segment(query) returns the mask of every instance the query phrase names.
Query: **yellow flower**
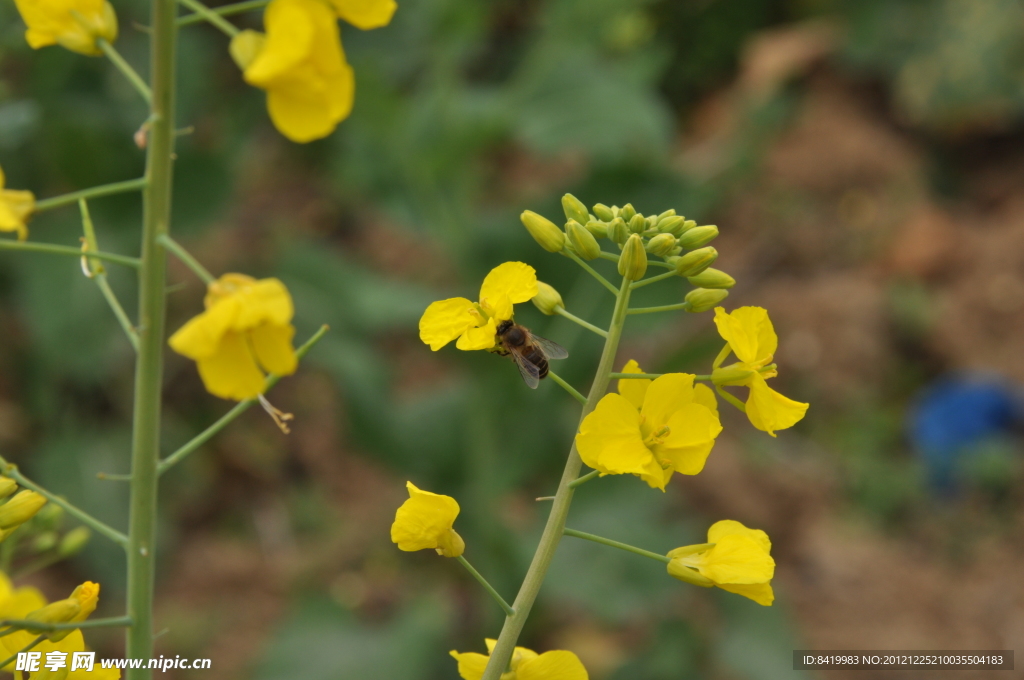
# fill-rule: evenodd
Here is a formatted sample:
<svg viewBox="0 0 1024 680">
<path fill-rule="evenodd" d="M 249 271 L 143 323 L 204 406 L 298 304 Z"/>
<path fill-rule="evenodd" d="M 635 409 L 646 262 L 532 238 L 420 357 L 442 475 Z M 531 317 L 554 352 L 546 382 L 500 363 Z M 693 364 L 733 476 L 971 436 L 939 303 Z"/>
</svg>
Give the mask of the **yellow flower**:
<svg viewBox="0 0 1024 680">
<path fill-rule="evenodd" d="M 397 8 L 395 0 L 328 0 L 340 18 L 362 30 L 366 30 L 381 27 L 388 24 Z"/>
<path fill-rule="evenodd" d="M 774 437 L 776 430 L 789 428 L 802 419 L 809 405 L 789 399 L 768 386 L 766 380 L 778 375 L 773 366 L 768 370 L 761 370 L 771 363 L 778 344 L 778 339 L 766 310 L 759 307 L 741 307 L 728 314 L 720 306 L 715 311 L 715 321 L 719 334 L 728 343 L 715 361 L 712 379 L 716 385 L 748 386 L 749 390 L 745 411 L 752 425 Z M 719 367 L 731 351 L 738 358 L 738 362 L 725 367 Z"/>
<path fill-rule="evenodd" d="M 264 40 L 254 40 L 259 34 L 245 30 L 233 39 L 231 52 L 237 58 L 244 56 L 240 64 L 246 82 L 267 91 L 267 106 L 272 122 L 281 133 L 292 141 L 303 143 L 326 137 L 351 112 L 354 95 L 354 76 L 343 52 L 336 18 L 328 5 L 318 0 L 273 0 L 267 7 L 264 17 L 266 35 Z"/>
<path fill-rule="evenodd" d="M 26 223 L 35 208 L 35 197 L 31 191 L 5 189 L 5 176 L 1 167 L 0 169 L 0 231 L 16 232 L 19 240 L 25 240 L 28 235 Z"/>
<path fill-rule="evenodd" d="M 458 503 L 451 497 L 420 490 L 409 480 L 407 487 L 410 498 L 403 503 L 396 512 L 396 517 L 391 529 L 391 539 L 402 551 L 416 551 L 426 549 L 435 549 L 438 554 L 447 557 L 460 557 L 464 551 L 465 544 L 462 538 L 453 530 L 453 524 L 460 511 Z"/>
<path fill-rule="evenodd" d="M 583 421 L 576 439 L 577 449 L 584 463 L 604 474 L 635 474 L 653 487 L 663 490 L 674 472 L 693 475 L 701 471 L 721 429 L 714 396 L 707 386 L 693 385 L 694 375 L 672 372 L 654 380 L 624 379 L 619 381 L 619 394 L 607 394 Z M 635 361 L 629 361 L 623 372 L 641 372 Z"/>
<path fill-rule="evenodd" d="M 550 651 L 540 654 L 522 647 L 515 647 L 510 664 L 510 670 L 501 676 L 502 680 L 588 680 L 588 673 L 578 657 L 570 651 L 560 650 Z M 485 639 L 489 655 L 470 652 L 462 653 L 453 650 L 449 653 L 457 661 L 459 674 L 463 680 L 480 680 L 497 641 L 493 639 Z"/>
<path fill-rule="evenodd" d="M 493 269 L 485 278 L 481 287 L 479 303 L 475 303 L 465 298 L 452 298 L 431 303 L 419 321 L 420 339 L 435 352 L 453 340 L 458 339 L 456 346 L 461 350 L 486 350 L 495 346 L 498 323 L 513 318 L 513 305 L 528 301 L 539 293 L 535 269 L 521 262 L 506 262 Z"/>
<path fill-rule="evenodd" d="M 708 548 L 706 544 L 678 548 L 666 554 L 671 560 L 667 568 L 669 574 L 684 581 L 708 587 L 715 586 L 727 591 L 747 597 L 764 606 L 770 606 L 775 598 L 770 582 L 774 575 L 775 562 L 770 555 L 771 543 L 765 531 L 750 529 L 735 520 L 722 520 L 709 527 L 707 541 L 714 546 Z"/>
<path fill-rule="evenodd" d="M 100 588 L 99 584 L 87 581 L 77 587 L 68 598 L 56 601 L 28 614 L 26 618 L 30 620 L 46 623 L 68 623 L 84 621 L 94 612 L 98 603 Z M 70 631 L 66 630 L 56 630 L 48 633 L 49 640 L 56 642 L 65 638 Z"/>
<path fill-rule="evenodd" d="M 256 397 L 263 392 L 266 371 L 278 375 L 291 375 L 297 368 L 297 359 L 292 343 L 295 328 L 290 324 L 293 314 L 292 299 L 284 285 L 275 278 L 256 280 L 246 275 L 229 273 L 209 285 L 205 301 L 206 311 L 190 320 L 170 338 L 169 344 L 176 352 L 196 361 L 199 373 L 207 390 L 215 396 L 239 401 Z"/>
<path fill-rule="evenodd" d="M 98 38 L 113 43 L 118 36 L 118 25 L 116 15 L 110 3 L 105 0 L 15 0 L 16 5 L 28 29 L 25 35 L 28 44 L 35 49 L 54 44 L 58 44 L 72 51 L 91 56 L 99 56 L 104 54 L 97 45 Z"/>
<path fill-rule="evenodd" d="M 0 619 L 24 619 L 47 606 L 46 599 L 35 587 L 23 587 L 14 589 L 9 578 L 0 571 Z M 65 634 L 59 641 L 45 640 L 32 649 L 41 653 L 44 664 L 47 652 L 59 651 L 66 654 L 68 669 L 71 665 L 71 653 L 87 651 L 81 629 L 73 629 L 69 631 L 60 631 Z M 6 658 L 13 656 L 32 642 L 39 634 L 22 630 L 0 637 L 0 653 Z M 102 669 L 97 663 L 91 672 L 80 669 L 68 673 L 65 680 L 116 680 L 121 677 L 119 669 Z M 99 585 L 88 583 L 78 587 L 69 599 L 76 598 L 75 592 L 84 597 L 78 602 L 81 612 L 84 606 L 95 608 L 95 602 L 90 595 L 84 595 L 86 590 L 98 597 Z M 50 672 L 41 665 L 41 670 L 31 678 L 45 678 Z M 10 673 L 14 670 L 15 662 L 13 661 L 2 669 Z M 84 620 L 84 616 L 73 620 L 77 621 Z"/>
</svg>

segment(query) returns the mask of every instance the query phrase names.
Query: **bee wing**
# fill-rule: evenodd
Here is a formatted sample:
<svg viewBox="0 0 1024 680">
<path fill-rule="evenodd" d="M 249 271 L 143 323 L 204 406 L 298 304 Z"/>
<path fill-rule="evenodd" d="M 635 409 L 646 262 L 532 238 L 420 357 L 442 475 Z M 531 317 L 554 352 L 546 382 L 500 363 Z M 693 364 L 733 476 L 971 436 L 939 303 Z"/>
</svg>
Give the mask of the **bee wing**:
<svg viewBox="0 0 1024 680">
<path fill-rule="evenodd" d="M 532 389 L 538 389 L 540 379 L 539 370 L 535 365 L 528 361 L 517 351 L 510 348 L 510 354 L 516 364 L 525 383 Z"/>
<path fill-rule="evenodd" d="M 556 360 L 568 358 L 568 352 L 563 347 L 556 343 L 531 333 L 531 340 L 534 345 L 541 349 L 547 358 Z"/>
</svg>

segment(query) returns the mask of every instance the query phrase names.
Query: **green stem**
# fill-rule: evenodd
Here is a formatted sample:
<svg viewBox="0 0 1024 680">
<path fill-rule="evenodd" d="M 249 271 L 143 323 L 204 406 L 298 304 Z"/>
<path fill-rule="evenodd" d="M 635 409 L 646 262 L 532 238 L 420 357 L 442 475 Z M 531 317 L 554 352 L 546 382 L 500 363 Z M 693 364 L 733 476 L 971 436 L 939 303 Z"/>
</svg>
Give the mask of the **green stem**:
<svg viewBox="0 0 1024 680">
<path fill-rule="evenodd" d="M 726 391 L 720 386 L 715 385 L 716 392 L 724 399 L 742 412 L 746 413 L 746 407 L 744 403 L 731 394 Z"/>
<path fill-rule="evenodd" d="M 515 613 L 513 609 L 489 583 L 464 557 L 460 555 L 456 558 L 485 589 L 495 600 L 505 612 L 507 616 L 511 616 Z"/>
<path fill-rule="evenodd" d="M 36 213 L 76 203 L 82 199 L 89 199 L 129 192 L 144 189 L 147 183 L 146 178 L 138 178 L 94 187 L 37 201 L 34 207 Z"/>
<path fill-rule="evenodd" d="M 567 250 L 561 252 L 574 261 L 598 281 L 603 286 L 615 295 L 618 296 L 618 291 L 614 285 L 613 285 L 599 273 L 575 254 Z"/>
<path fill-rule="evenodd" d="M 108 282 L 105 270 L 101 264 L 92 258 L 88 258 L 88 266 L 83 265 L 86 275 L 94 280 L 103 295 L 134 349 L 138 352 L 138 336 L 134 327 Z M 80 197 L 79 204 L 86 244 L 89 251 L 98 251 L 98 243 L 86 200 Z M 87 259 L 83 257 L 83 264 Z"/>
<path fill-rule="evenodd" d="M 554 309 L 555 313 L 587 329 L 604 338 L 608 336 L 607 331 L 596 326 L 570 313 L 562 307 L 557 307 Z"/>
<path fill-rule="evenodd" d="M 563 531 L 564 535 L 571 536 L 584 539 L 630 552 L 653 559 L 668 564 L 671 560 L 669 557 L 616 541 L 591 534 L 567 528 Z"/>
<path fill-rule="evenodd" d="M 604 251 L 600 251 L 599 258 L 611 261 L 618 263 L 619 258 L 619 254 L 611 253 Z M 656 260 L 648 260 L 648 266 L 654 266 L 674 270 L 673 266 L 667 263 Z"/>
<path fill-rule="evenodd" d="M 201 433 L 170 455 L 160 461 L 157 469 L 158 475 L 162 474 L 196 450 L 254 404 L 258 403 L 258 399 L 249 399 L 239 403 L 223 416 Z M 308 352 L 326 333 L 330 328 L 325 324 L 303 345 L 296 350 L 297 358 L 302 359 Z M 282 376 L 270 375 L 265 381 L 263 393 L 267 392 L 280 380 Z M 117 475 L 106 475 L 107 479 L 118 479 Z"/>
<path fill-rule="evenodd" d="M 558 375 L 549 370 L 548 375 L 551 379 L 559 385 L 578 401 L 582 404 L 586 404 L 587 400 L 585 397 Z"/>
<path fill-rule="evenodd" d="M 1 637 L 20 630 L 27 630 L 31 632 L 83 629 L 109 627 L 125 627 L 133 625 L 132 619 L 127 616 L 92 619 L 80 622 L 58 623 L 44 623 L 37 621 L 23 619 L 1 620 L 0 627 L 5 628 L 0 633 Z"/>
<path fill-rule="evenodd" d="M 80 258 L 84 255 L 80 248 L 44 243 L 14 241 L 0 238 L 0 250 L 8 250 L 43 253 L 70 256 Z M 103 252 L 88 252 L 89 258 L 107 261 L 135 268 L 140 267 L 140 260 L 133 257 Z"/>
<path fill-rule="evenodd" d="M 227 16 L 237 14 L 264 7 L 269 4 L 270 0 L 248 0 L 250 1 L 230 4 L 214 8 L 210 8 L 210 11 L 220 16 Z M 176 21 L 179 27 L 202 22 L 207 20 L 203 14 L 197 12 L 180 18 Z"/>
<path fill-rule="evenodd" d="M 649 307 L 635 308 L 628 310 L 627 314 L 632 315 L 681 310 L 689 311 L 691 304 L 685 301 L 684 302 L 675 304 L 661 306 Z"/>
<path fill-rule="evenodd" d="M 141 77 L 116 50 L 110 43 L 103 39 L 98 39 L 97 44 L 103 52 L 114 65 L 126 78 L 134 88 L 148 104 L 152 104 L 153 93 L 149 86 Z"/>
<path fill-rule="evenodd" d="M 72 516 L 111 540 L 121 545 L 126 545 L 128 541 L 127 536 L 78 508 L 62 498 L 45 489 L 22 475 L 17 466 L 0 457 L 0 463 L 3 467 L 2 473 L 17 482 L 22 486 L 38 493 L 54 504 L 61 507 Z"/>
<path fill-rule="evenodd" d="M 600 472 L 596 470 L 591 471 L 591 472 L 579 477 L 571 482 L 570 482 L 568 486 L 573 489 L 577 488 L 583 484 L 599 476 Z"/>
<path fill-rule="evenodd" d="M 506 619 L 496 645 L 492 652 L 481 680 L 500 680 L 501 675 L 506 671 L 516 644 L 538 594 L 562 535 L 574 492 L 569 485 L 578 477 L 582 462 L 574 442 L 572 446 L 541 538 L 530 566 L 513 605 L 515 613 Z M 591 413 L 607 390 L 625 320 L 630 294 L 629 281 L 624 279 L 618 293 L 604 348 L 587 400 L 582 409 L 581 420 Z"/>
<path fill-rule="evenodd" d="M 203 19 L 211 24 L 232 38 L 240 33 L 239 29 L 226 20 L 220 15 L 196 0 L 178 0 L 179 3 L 192 10 L 197 14 L 201 15 Z"/>
<path fill-rule="evenodd" d="M 44 641 L 48 637 L 45 635 L 40 635 L 25 647 L 17 652 L 9 658 L 0 663 L 0 668 L 4 668 L 11 663 L 17 660 L 19 654 L 27 652 Z"/>
<path fill-rule="evenodd" d="M 634 290 L 656 282 L 670 278 L 677 277 L 677 274 L 674 270 L 653 276 L 637 281 L 632 284 L 631 289 Z M 650 260 L 648 264 L 651 264 Z"/>
<path fill-rule="evenodd" d="M 146 171 L 148 183 L 143 195 L 142 260 L 139 279 L 139 350 L 136 363 L 132 437 L 127 594 L 127 614 L 135 623 L 127 630 L 125 656 L 129 658 L 151 658 L 153 654 L 153 614 L 160 430 L 166 302 L 166 251 L 157 239 L 170 230 L 175 130 L 174 118 L 176 69 L 177 7 L 175 0 L 151 0 L 150 82 L 153 88 L 150 111 Z M 126 680 L 150 680 L 152 673 L 147 667 L 127 670 Z"/>
<path fill-rule="evenodd" d="M 156 240 L 192 271 L 208 285 L 212 283 L 217 279 L 193 256 L 185 249 L 167 234 L 161 234 Z"/>
</svg>

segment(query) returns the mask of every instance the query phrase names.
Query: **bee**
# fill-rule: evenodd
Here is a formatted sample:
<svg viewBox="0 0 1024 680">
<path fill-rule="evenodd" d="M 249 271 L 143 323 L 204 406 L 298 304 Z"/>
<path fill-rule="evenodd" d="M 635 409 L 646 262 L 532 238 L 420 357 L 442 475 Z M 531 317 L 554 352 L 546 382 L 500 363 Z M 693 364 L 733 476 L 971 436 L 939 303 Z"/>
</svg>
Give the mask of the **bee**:
<svg viewBox="0 0 1024 680">
<path fill-rule="evenodd" d="M 509 320 L 500 323 L 497 328 L 498 347 L 493 351 L 502 356 L 511 356 L 516 364 L 525 383 L 532 389 L 537 389 L 540 380 L 547 376 L 549 369 L 548 361 L 552 359 L 564 359 L 568 357 L 568 352 L 558 344 L 533 334 L 526 328 Z"/>
</svg>

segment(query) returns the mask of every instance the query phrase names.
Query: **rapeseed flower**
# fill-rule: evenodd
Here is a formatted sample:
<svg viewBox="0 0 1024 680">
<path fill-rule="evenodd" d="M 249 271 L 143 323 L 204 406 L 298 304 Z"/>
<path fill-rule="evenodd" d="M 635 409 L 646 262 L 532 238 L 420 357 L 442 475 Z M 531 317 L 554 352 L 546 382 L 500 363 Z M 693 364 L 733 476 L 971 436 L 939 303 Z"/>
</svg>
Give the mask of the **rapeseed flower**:
<svg viewBox="0 0 1024 680">
<path fill-rule="evenodd" d="M 564 650 L 550 651 L 540 654 L 522 647 L 515 647 L 508 672 L 502 674 L 502 680 L 588 680 L 589 676 L 581 661 L 574 653 Z M 459 674 L 463 680 L 478 680 L 482 677 L 491 654 L 497 642 L 493 639 L 485 639 L 489 655 L 471 652 L 461 653 L 453 650 L 449 653 L 457 661 Z"/>
<path fill-rule="evenodd" d="M 409 481 L 406 486 L 410 497 L 397 510 L 395 520 L 391 528 L 391 539 L 403 551 L 416 551 L 426 549 L 435 549 L 438 554 L 447 557 L 460 557 L 466 548 L 463 539 L 453 529 L 454 522 L 460 511 L 459 505 L 454 498 L 421 490 Z"/>
<path fill-rule="evenodd" d="M 496 267 L 486 276 L 480 289 L 479 302 L 457 297 L 431 303 L 422 316 L 419 323 L 420 339 L 435 352 L 457 338 L 456 347 L 461 350 L 487 350 L 496 346 L 497 324 L 513 318 L 513 305 L 531 300 L 539 291 L 536 273 L 533 267 L 520 262 L 506 262 Z"/>
<path fill-rule="evenodd" d="M 669 574 L 683 581 L 707 587 L 716 586 L 726 591 L 747 597 L 764 606 L 770 606 L 775 598 L 770 582 L 774 575 L 775 562 L 770 555 L 771 543 L 765 531 L 751 529 L 734 520 L 721 520 L 708 529 L 707 544 L 677 548 L 666 555 L 672 559 L 667 568 Z"/>
<path fill-rule="evenodd" d="M 774 437 L 776 430 L 789 428 L 802 419 L 809 405 L 789 399 L 768 386 L 766 379 L 777 376 L 777 371 L 770 365 L 778 345 L 778 339 L 766 309 L 758 307 L 741 307 L 728 314 L 721 306 L 715 309 L 715 321 L 719 334 L 728 342 L 714 362 L 712 380 L 718 386 L 745 386 L 749 388 L 749 395 L 745 405 L 745 411 L 752 425 Z M 738 362 L 724 367 L 720 366 L 730 352 L 736 355 Z"/>
<path fill-rule="evenodd" d="M 395 0 L 329 0 L 330 4 L 334 9 L 339 18 L 360 29 L 367 30 L 384 26 L 388 24 L 397 8 Z"/>
<path fill-rule="evenodd" d="M 264 17 L 265 35 L 252 31 L 243 31 L 232 40 L 231 52 L 241 68 L 246 82 L 267 92 L 267 108 L 273 124 L 287 138 L 300 144 L 328 136 L 351 111 L 354 95 L 354 74 L 343 53 L 337 20 L 331 7 L 319 0 L 273 0 L 267 7 Z"/>
<path fill-rule="evenodd" d="M 71 51 L 91 56 L 99 56 L 103 54 L 96 42 L 100 39 L 113 43 L 118 36 L 118 22 L 112 6 L 105 0 L 14 0 L 19 12 L 28 28 L 25 35 L 27 43 L 34 49 L 57 44 Z"/>
<path fill-rule="evenodd" d="M 26 619 L 46 623 L 72 623 L 84 621 L 94 612 L 98 603 L 100 588 L 99 584 L 88 581 L 76 587 L 68 598 L 56 601 L 26 615 Z M 54 642 L 64 639 L 71 630 L 56 630 L 47 633 L 49 639 Z"/>
<path fill-rule="evenodd" d="M 290 294 L 282 282 L 274 278 L 258 280 L 242 274 L 229 273 L 210 284 L 205 299 L 206 311 L 190 320 L 170 337 L 169 344 L 176 352 L 194 360 L 207 391 L 218 397 L 240 401 L 257 397 L 262 393 L 267 372 L 279 375 L 290 375 L 297 369 L 297 358 L 291 342 L 295 329 L 290 323 L 293 316 L 293 304 Z"/>
<path fill-rule="evenodd" d="M 706 386 L 694 385 L 694 375 L 672 372 L 654 380 L 640 379 L 624 379 L 619 381 L 619 392 L 605 395 L 594 410 L 583 421 L 576 439 L 577 449 L 584 463 L 604 475 L 613 474 L 635 474 L 654 488 L 664 490 L 674 471 L 693 476 L 701 471 L 718 435 L 722 430 L 713 393 Z M 635 361 L 629 361 L 623 372 L 641 372 Z"/>
<path fill-rule="evenodd" d="M 5 189 L 5 176 L 1 167 L 0 169 L 0 231 L 11 232 L 16 232 L 19 240 L 24 240 L 28 237 L 27 222 L 35 208 L 35 198 L 33 192 L 22 190 L 13 190 Z"/>
</svg>

